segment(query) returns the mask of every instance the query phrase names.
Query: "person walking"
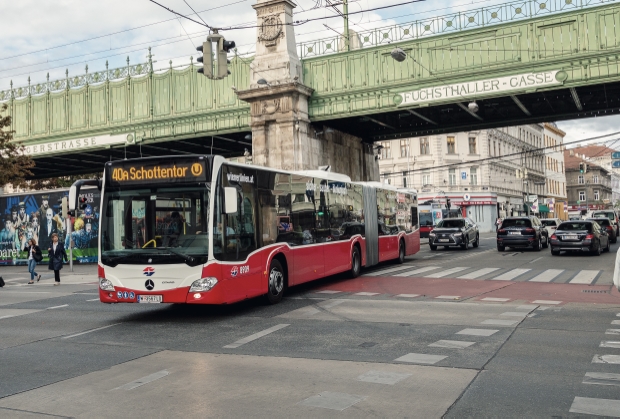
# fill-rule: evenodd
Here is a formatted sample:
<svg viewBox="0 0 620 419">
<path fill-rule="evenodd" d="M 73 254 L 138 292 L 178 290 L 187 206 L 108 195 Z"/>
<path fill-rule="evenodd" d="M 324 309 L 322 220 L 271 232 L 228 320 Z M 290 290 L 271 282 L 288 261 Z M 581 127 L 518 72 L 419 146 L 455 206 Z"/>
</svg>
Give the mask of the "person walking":
<svg viewBox="0 0 620 419">
<path fill-rule="evenodd" d="M 496 220 L 496 232 L 498 231 L 500 226 L 501 226 L 502 222 L 502 219 L 498 217 Z"/>
<path fill-rule="evenodd" d="M 54 286 L 60 285 L 60 271 L 63 265 L 63 258 L 66 263 L 68 259 L 66 252 L 62 243 L 59 243 L 58 234 L 54 232 L 51 236 L 52 240 L 52 243 L 48 249 L 49 263 L 49 270 L 54 270 L 55 280 Z"/>
<path fill-rule="evenodd" d="M 30 237 L 24 250 L 28 253 L 28 269 L 31 276 L 30 282 L 27 284 L 34 284 L 34 279 L 36 275 L 38 283 L 41 278 L 41 275 L 36 273 L 35 268 L 36 268 L 36 264 L 42 260 L 42 253 L 40 247 L 36 243 L 36 239 Z"/>
</svg>

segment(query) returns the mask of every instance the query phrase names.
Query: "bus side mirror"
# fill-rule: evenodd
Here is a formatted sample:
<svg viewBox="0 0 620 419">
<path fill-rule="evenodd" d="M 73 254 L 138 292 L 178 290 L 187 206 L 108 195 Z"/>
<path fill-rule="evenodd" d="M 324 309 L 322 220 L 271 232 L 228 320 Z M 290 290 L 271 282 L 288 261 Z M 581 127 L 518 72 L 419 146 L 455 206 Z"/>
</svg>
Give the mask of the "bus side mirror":
<svg viewBox="0 0 620 419">
<path fill-rule="evenodd" d="M 225 214 L 232 214 L 237 212 L 237 192 L 236 188 L 230 187 L 224 187 L 224 194 Z"/>
</svg>

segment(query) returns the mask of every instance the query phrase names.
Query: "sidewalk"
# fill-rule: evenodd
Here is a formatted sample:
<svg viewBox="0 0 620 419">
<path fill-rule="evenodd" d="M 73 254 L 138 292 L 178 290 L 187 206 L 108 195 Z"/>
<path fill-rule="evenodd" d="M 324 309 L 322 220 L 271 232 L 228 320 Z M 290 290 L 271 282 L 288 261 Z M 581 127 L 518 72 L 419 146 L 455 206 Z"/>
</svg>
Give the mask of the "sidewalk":
<svg viewBox="0 0 620 419">
<path fill-rule="evenodd" d="M 86 284 L 97 284 L 98 280 L 97 273 L 97 264 L 75 264 L 73 273 L 67 263 L 60 272 L 61 283 L 69 285 Z M 27 266 L 0 266 L 0 274 L 6 283 L 6 286 L 18 286 L 27 285 L 30 279 L 30 275 Z M 42 278 L 40 282 L 34 284 L 41 285 L 52 285 L 54 281 L 54 273 L 48 269 L 48 265 L 39 265 L 36 270 L 37 274 L 41 274 Z"/>
</svg>

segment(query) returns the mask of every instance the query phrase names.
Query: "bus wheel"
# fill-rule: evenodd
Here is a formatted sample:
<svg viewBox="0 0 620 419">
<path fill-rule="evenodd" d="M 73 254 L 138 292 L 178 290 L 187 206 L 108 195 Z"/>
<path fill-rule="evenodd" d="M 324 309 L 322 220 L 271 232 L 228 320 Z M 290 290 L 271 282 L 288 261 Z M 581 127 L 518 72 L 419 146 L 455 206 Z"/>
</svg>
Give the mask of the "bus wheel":
<svg viewBox="0 0 620 419">
<path fill-rule="evenodd" d="M 352 252 L 352 256 L 351 254 L 352 260 L 351 265 L 350 276 L 351 278 L 355 278 L 359 276 L 361 272 L 361 259 L 360 252 L 357 246 L 354 246 Z"/>
<path fill-rule="evenodd" d="M 403 240 L 400 240 L 399 243 L 399 255 L 397 261 L 397 263 L 402 264 L 405 262 L 405 246 Z"/>
<path fill-rule="evenodd" d="M 271 263 L 269 273 L 269 278 L 267 298 L 270 304 L 275 304 L 281 301 L 283 297 L 285 280 L 283 268 L 278 260 L 274 259 Z"/>
</svg>

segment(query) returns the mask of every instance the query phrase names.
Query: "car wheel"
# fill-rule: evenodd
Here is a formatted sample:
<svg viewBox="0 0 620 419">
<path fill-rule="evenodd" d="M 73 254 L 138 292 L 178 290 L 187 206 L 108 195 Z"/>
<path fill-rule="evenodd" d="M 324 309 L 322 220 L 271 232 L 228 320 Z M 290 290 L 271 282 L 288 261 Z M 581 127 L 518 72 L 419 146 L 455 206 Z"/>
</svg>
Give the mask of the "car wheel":
<svg viewBox="0 0 620 419">
<path fill-rule="evenodd" d="M 281 301 L 283 297 L 285 280 L 284 271 L 279 261 L 274 258 L 271 263 L 268 280 L 268 288 L 267 299 L 270 304 L 275 304 Z"/>
<path fill-rule="evenodd" d="M 464 243 L 460 245 L 460 246 L 462 250 L 466 250 L 468 249 L 469 241 L 467 237 L 466 238 L 465 236 Z"/>
<path fill-rule="evenodd" d="M 608 242 L 606 248 L 603 250 L 606 252 L 610 252 L 610 241 L 608 238 Z"/>
<path fill-rule="evenodd" d="M 543 248 L 548 248 L 549 246 L 549 238 L 545 236 L 542 237 L 544 237 L 544 241 Z"/>
<path fill-rule="evenodd" d="M 613 244 L 617 243 L 617 236 L 615 236 L 612 241 Z"/>
<path fill-rule="evenodd" d="M 600 241 L 599 243 L 596 250 L 593 253 L 594 255 L 599 256 L 602 254 L 602 250 L 601 248 Z"/>
<path fill-rule="evenodd" d="M 435 251 L 437 250 L 437 246 L 433 245 L 429 245 L 431 250 L 431 251 Z"/>
<path fill-rule="evenodd" d="M 539 251 L 543 250 L 542 249 L 542 241 L 540 237 L 539 237 L 538 241 L 535 247 L 534 246 L 534 250 Z"/>
<path fill-rule="evenodd" d="M 501 252 L 505 251 L 505 246 L 499 245 L 498 243 L 497 248 L 497 250 Z"/>
<path fill-rule="evenodd" d="M 356 278 L 360 275 L 361 271 L 361 257 L 360 252 L 357 246 L 354 246 L 352 251 L 351 258 L 351 268 L 349 276 L 352 278 Z"/>
<path fill-rule="evenodd" d="M 398 255 L 397 263 L 402 264 L 405 262 L 405 245 L 403 240 L 400 240 L 399 243 L 399 257 Z"/>
<path fill-rule="evenodd" d="M 479 234 L 476 234 L 476 238 L 474 242 L 472 244 L 474 248 L 477 248 L 479 245 Z"/>
<path fill-rule="evenodd" d="M 555 250 L 552 246 L 551 249 L 551 255 L 556 256 L 560 255 L 560 250 Z"/>
</svg>

